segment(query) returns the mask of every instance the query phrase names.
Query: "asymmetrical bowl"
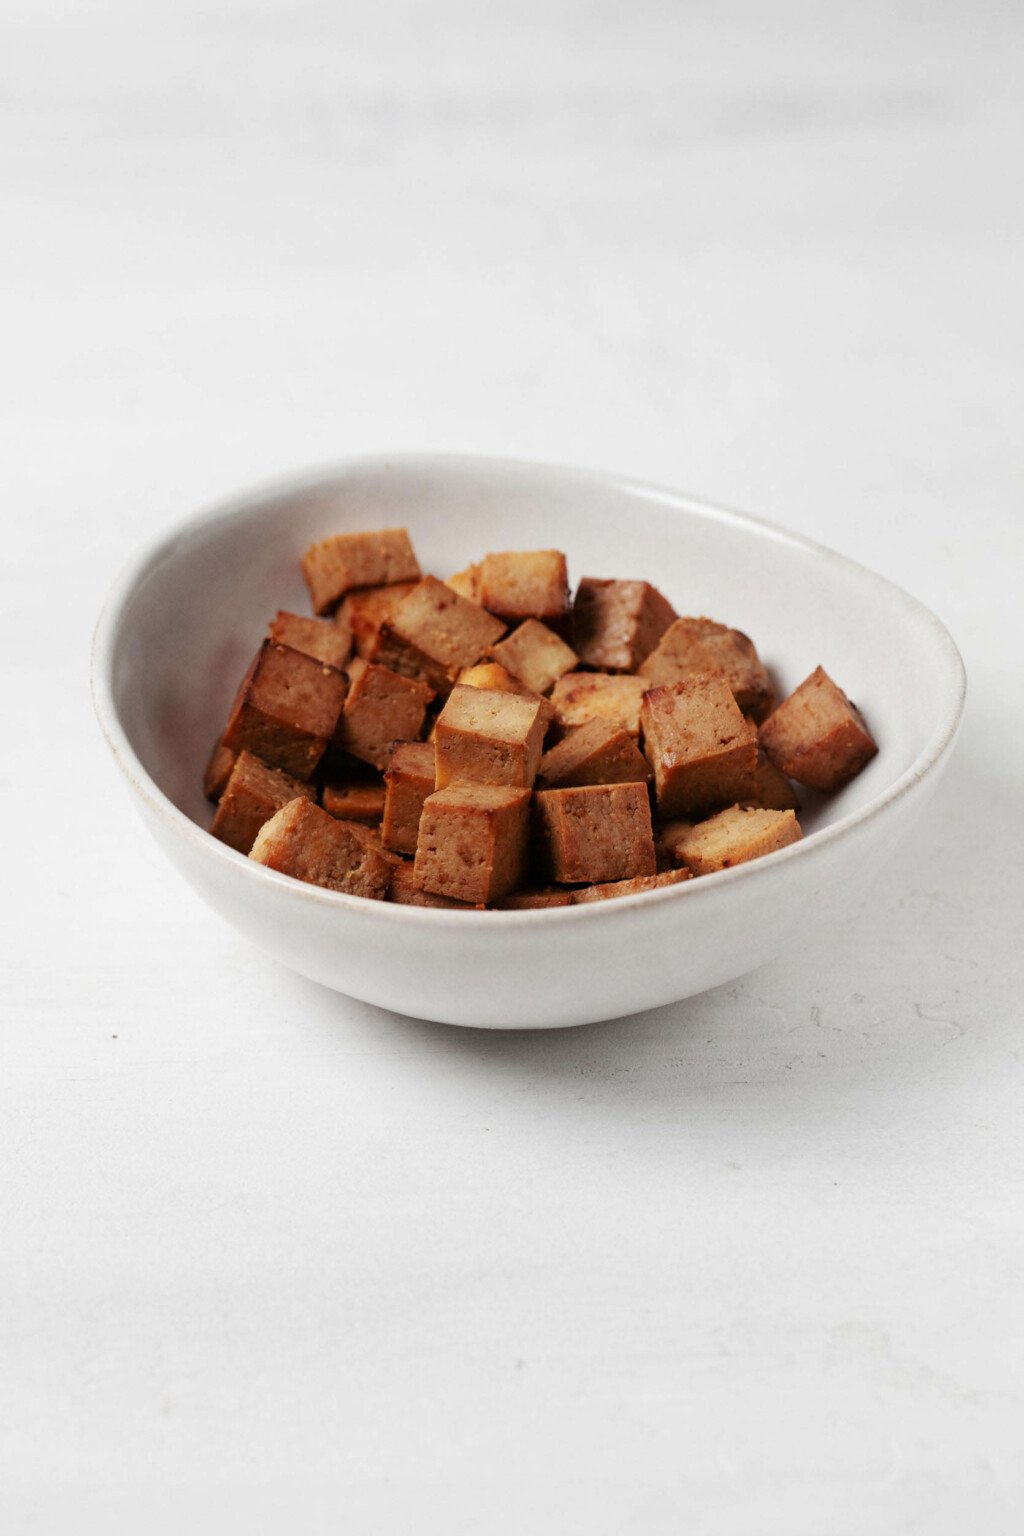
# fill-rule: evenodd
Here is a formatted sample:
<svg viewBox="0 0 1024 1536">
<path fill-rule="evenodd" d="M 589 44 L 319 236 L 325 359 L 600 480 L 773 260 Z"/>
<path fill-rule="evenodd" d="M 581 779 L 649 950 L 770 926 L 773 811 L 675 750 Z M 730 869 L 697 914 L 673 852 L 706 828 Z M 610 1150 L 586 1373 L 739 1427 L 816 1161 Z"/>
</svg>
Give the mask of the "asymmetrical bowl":
<svg viewBox="0 0 1024 1536">
<path fill-rule="evenodd" d="M 191 518 L 144 550 L 116 584 L 96 630 L 92 686 L 100 725 L 145 821 L 170 859 L 214 910 L 268 954 L 328 987 L 410 1015 L 463 1025 L 538 1028 L 582 1024 L 668 1003 L 742 975 L 796 944 L 816 942 L 856 905 L 925 803 L 954 744 L 966 687 L 961 659 L 947 631 L 929 610 L 887 580 L 824 548 L 761 522 L 669 491 L 606 475 L 520 462 L 431 455 L 357 460 L 319 478 L 255 494 Z M 807 795 L 802 842 L 754 863 L 628 899 L 544 911 L 468 913 L 367 901 L 303 884 L 254 864 L 208 835 L 211 809 L 202 796 L 201 773 L 242 673 L 277 608 L 309 609 L 296 560 L 307 545 L 333 531 L 408 524 L 424 568 L 443 576 L 492 549 L 558 547 L 567 551 L 572 575 L 639 576 L 657 583 L 681 613 L 708 614 L 752 634 L 783 696 L 820 662 L 860 706 L 879 744 L 879 754 L 850 786 L 827 801 Z"/>
</svg>

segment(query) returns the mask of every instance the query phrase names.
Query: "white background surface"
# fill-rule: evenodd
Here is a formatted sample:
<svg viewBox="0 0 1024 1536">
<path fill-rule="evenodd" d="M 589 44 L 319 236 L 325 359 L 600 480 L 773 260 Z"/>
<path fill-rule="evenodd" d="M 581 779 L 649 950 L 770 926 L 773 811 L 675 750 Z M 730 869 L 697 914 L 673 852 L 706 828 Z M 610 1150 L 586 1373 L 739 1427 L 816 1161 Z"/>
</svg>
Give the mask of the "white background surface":
<svg viewBox="0 0 1024 1536">
<path fill-rule="evenodd" d="M 0 1417 L 5 1531 L 713 1532 L 713 1536 L 1017 1532 L 1022 1506 L 1021 769 L 1020 646 L 1024 177 L 1020 9 L 1009 4 L 509 6 L 149 1 L 100 5 L 5 0 L 0 58 L 0 252 L 4 470 L 4 1015 Z M 791 954 L 742 982 L 680 1006 L 568 1034 L 491 1036 L 421 1025 L 336 997 L 266 962 L 199 906 L 137 826 L 92 722 L 85 677 L 91 624 L 115 568 L 152 529 L 260 477 L 390 445 L 509 452 L 632 471 L 762 513 L 873 564 L 933 605 L 962 643 L 972 690 L 965 736 L 933 812 L 831 949 Z"/>
</svg>

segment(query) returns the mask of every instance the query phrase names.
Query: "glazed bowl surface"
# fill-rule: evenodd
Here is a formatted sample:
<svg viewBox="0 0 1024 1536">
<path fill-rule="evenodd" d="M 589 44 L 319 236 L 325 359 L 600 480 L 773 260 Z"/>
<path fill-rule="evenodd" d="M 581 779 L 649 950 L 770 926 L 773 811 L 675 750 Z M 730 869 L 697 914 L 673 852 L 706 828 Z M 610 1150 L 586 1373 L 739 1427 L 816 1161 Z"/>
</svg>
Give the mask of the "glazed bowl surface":
<svg viewBox="0 0 1024 1536">
<path fill-rule="evenodd" d="M 820 943 L 855 908 L 928 800 L 956 739 L 966 685 L 960 656 L 948 632 L 930 611 L 892 583 L 835 553 L 766 523 L 629 479 L 526 462 L 420 454 L 357 460 L 316 478 L 258 492 L 191 518 L 141 552 L 117 582 L 97 627 L 93 655 L 93 694 L 101 727 L 146 823 L 167 855 L 213 910 L 271 956 L 337 991 L 417 1017 L 484 1028 L 555 1028 L 611 1018 L 680 999 L 742 975 L 798 944 Z M 212 811 L 202 794 L 202 771 L 241 675 L 277 609 L 309 610 L 297 558 L 309 544 L 331 532 L 407 524 L 424 568 L 442 577 L 493 549 L 559 547 L 567 552 L 571 574 L 647 578 L 661 588 L 680 613 L 709 615 L 752 635 L 783 696 L 820 663 L 862 708 L 880 749 L 860 777 L 827 801 L 808 794 L 801 817 L 805 840 L 753 863 L 631 898 L 552 910 L 470 913 L 368 901 L 306 885 L 255 864 L 208 835 Z"/>
</svg>

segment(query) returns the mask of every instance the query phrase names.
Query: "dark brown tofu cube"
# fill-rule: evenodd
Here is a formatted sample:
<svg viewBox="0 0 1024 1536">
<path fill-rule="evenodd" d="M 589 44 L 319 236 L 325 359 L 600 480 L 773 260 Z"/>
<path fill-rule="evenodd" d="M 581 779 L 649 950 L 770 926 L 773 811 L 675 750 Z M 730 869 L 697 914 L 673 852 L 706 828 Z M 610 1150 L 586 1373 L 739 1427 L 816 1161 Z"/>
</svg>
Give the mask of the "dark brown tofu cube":
<svg viewBox="0 0 1024 1536">
<path fill-rule="evenodd" d="M 325 810 L 337 819 L 356 822 L 369 827 L 379 827 L 383 817 L 385 801 L 385 787 L 382 780 L 366 780 L 354 779 L 339 783 L 328 783 L 324 785 L 321 794 L 321 802 Z"/>
<path fill-rule="evenodd" d="M 385 773 L 385 799 L 382 829 L 382 841 L 385 847 L 396 852 L 415 854 L 422 808 L 426 798 L 435 791 L 435 747 L 430 742 L 398 742 L 394 746 L 388 768 Z"/>
<path fill-rule="evenodd" d="M 351 823 L 337 820 L 309 799 L 297 798 L 285 805 L 260 829 L 249 855 L 254 861 L 308 883 L 373 899 L 385 899 L 395 864 L 376 844 L 367 828 Z"/>
<path fill-rule="evenodd" d="M 381 625 L 371 656 L 374 661 L 404 675 L 422 679 L 438 692 L 448 692 L 462 669 L 473 665 L 504 632 L 505 626 L 476 603 L 459 595 L 446 584 L 426 576 L 401 602 L 390 619 Z"/>
<path fill-rule="evenodd" d="M 743 798 L 739 803 L 745 806 L 763 809 L 800 811 L 800 803 L 792 784 L 772 763 L 759 745 L 752 792 Z"/>
<path fill-rule="evenodd" d="M 574 672 L 561 677 L 555 684 L 551 697 L 557 727 L 564 732 L 596 719 L 637 736 L 640 731 L 640 712 L 644 694 L 649 685 L 645 680 L 634 676 L 599 673 Z"/>
<path fill-rule="evenodd" d="M 689 869 L 676 869 L 625 880 L 595 884 L 573 891 L 571 897 L 572 904 L 583 904 L 632 895 L 681 883 L 692 878 Z"/>
<path fill-rule="evenodd" d="M 216 804 L 220 800 L 238 756 L 237 752 L 232 751 L 224 746 L 223 740 L 219 739 L 207 764 L 203 779 L 203 787 L 205 796 Z"/>
<path fill-rule="evenodd" d="M 705 618 L 683 618 L 676 620 L 665 632 L 655 648 L 639 667 L 640 674 L 646 678 L 650 687 L 681 681 L 698 674 L 718 675 L 728 683 L 741 710 L 756 720 L 762 720 L 771 709 L 774 697 L 771 682 L 752 642 L 745 634 Z"/>
<path fill-rule="evenodd" d="M 627 879 L 657 872 L 649 799 L 645 785 L 638 783 L 540 790 L 534 796 L 534 828 L 542 863 L 549 877 L 561 884 L 589 884 Z"/>
<path fill-rule="evenodd" d="M 760 729 L 761 745 L 770 760 L 782 773 L 813 789 L 827 793 L 837 790 L 857 775 L 878 749 L 859 711 L 820 666 L 769 716 Z"/>
<path fill-rule="evenodd" d="M 480 568 L 477 601 L 486 609 L 512 625 L 529 618 L 559 622 L 568 614 L 570 605 L 566 559 L 564 553 L 554 550 L 493 553 L 485 556 Z"/>
<path fill-rule="evenodd" d="M 240 687 L 223 738 L 223 747 L 236 752 L 246 749 L 270 765 L 303 779 L 311 778 L 336 727 L 348 686 L 346 676 L 337 669 L 284 645 L 268 640 L 263 644 Z"/>
<path fill-rule="evenodd" d="M 426 891 L 472 903 L 487 903 L 504 896 L 521 884 L 525 867 L 530 795 L 526 789 L 477 783 L 457 783 L 437 791 L 426 799 L 421 816 L 414 871 Z"/>
<path fill-rule="evenodd" d="M 333 622 L 350 641 L 351 653 L 368 660 L 374 647 L 381 624 L 391 618 L 400 603 L 417 584 L 414 580 L 384 586 L 362 589 L 348 593 L 335 613 Z"/>
<path fill-rule="evenodd" d="M 344 668 L 351 653 L 351 644 L 348 636 L 332 621 L 279 611 L 269 627 L 268 635 L 271 640 L 280 643 L 340 670 Z"/>
<path fill-rule="evenodd" d="M 581 662 L 590 667 L 607 672 L 634 672 L 656 646 L 662 635 L 677 616 L 671 605 L 655 587 L 644 581 L 584 578 L 578 586 L 573 612 L 573 645 Z"/>
<path fill-rule="evenodd" d="M 404 527 L 332 536 L 312 546 L 301 558 L 301 569 L 309 589 L 314 611 L 318 614 L 330 612 L 347 592 L 353 589 L 375 587 L 419 579 L 421 571 L 407 531 Z"/>
<path fill-rule="evenodd" d="M 634 737 L 625 730 L 601 720 L 594 719 L 577 728 L 544 754 L 539 766 L 539 783 L 544 788 L 628 782 L 647 782 L 651 777 L 651 770 Z"/>
<path fill-rule="evenodd" d="M 707 874 L 747 862 L 798 841 L 803 835 L 793 810 L 779 811 L 733 806 L 697 824 L 675 840 L 674 853 L 677 861 L 696 875 Z"/>
<path fill-rule="evenodd" d="M 455 685 L 435 723 L 436 785 L 438 789 L 458 780 L 531 788 L 539 765 L 548 721 L 547 704 L 543 699 L 494 690 Z"/>
<path fill-rule="evenodd" d="M 427 708 L 433 696 L 432 690 L 421 681 L 400 675 L 383 666 L 356 659 L 349 667 L 350 687 L 338 725 L 337 744 L 353 756 L 381 770 L 388 766 L 393 742 L 417 738 L 422 730 Z"/>
<path fill-rule="evenodd" d="M 757 735 L 755 727 L 741 712 L 728 685 L 720 678 L 698 677 L 683 682 L 657 687 L 645 694 L 641 714 L 645 754 L 653 769 L 659 816 L 664 818 L 711 810 L 717 806 L 737 802 L 752 792 L 757 759 Z"/>
<path fill-rule="evenodd" d="M 282 807 L 295 798 L 314 798 L 314 790 L 311 786 L 282 771 L 271 768 L 244 749 L 238 756 L 221 797 L 211 828 L 212 835 L 241 853 L 248 854 L 261 827 Z"/>
<path fill-rule="evenodd" d="M 577 654 L 562 639 L 542 622 L 531 618 L 522 623 L 510 634 L 491 647 L 489 655 L 530 689 L 541 695 L 547 694 L 559 678 L 572 671 L 578 662 Z"/>
</svg>

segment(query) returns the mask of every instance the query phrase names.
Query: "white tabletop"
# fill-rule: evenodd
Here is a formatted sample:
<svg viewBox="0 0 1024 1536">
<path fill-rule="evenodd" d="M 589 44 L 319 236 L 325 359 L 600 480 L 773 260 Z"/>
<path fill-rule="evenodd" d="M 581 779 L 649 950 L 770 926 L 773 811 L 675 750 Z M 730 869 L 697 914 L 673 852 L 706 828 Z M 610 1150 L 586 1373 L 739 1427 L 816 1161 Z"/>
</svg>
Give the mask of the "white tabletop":
<svg viewBox="0 0 1024 1536">
<path fill-rule="evenodd" d="M 0 1404 L 6 1530 L 40 1532 L 708 1533 L 712 1536 L 1016 1533 L 1024 1484 L 1021 1354 L 1021 656 L 1024 152 L 1020 10 L 994 1 L 869 7 L 411 3 L 10 0 L 0 70 L 0 308 L 5 400 L 3 701 L 6 858 Z M 91 624 L 116 567 L 152 529 L 260 478 L 387 446 L 491 451 L 617 468 L 747 508 L 833 544 L 910 588 L 943 616 L 964 650 L 972 694 L 961 748 L 926 819 L 831 947 L 795 951 L 745 980 L 684 1004 L 570 1033 L 491 1035 L 415 1023 L 329 993 L 264 959 L 202 907 L 138 825 L 92 721 L 85 676 Z"/>
</svg>

